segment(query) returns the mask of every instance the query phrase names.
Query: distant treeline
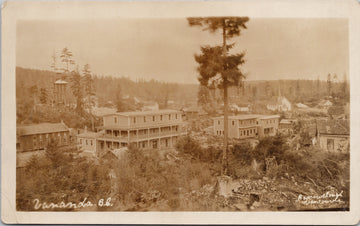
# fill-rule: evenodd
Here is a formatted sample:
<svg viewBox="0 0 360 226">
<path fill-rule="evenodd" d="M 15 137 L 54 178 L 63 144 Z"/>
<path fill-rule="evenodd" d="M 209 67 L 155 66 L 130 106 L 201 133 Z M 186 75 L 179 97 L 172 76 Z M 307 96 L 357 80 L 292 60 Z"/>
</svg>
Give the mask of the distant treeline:
<svg viewBox="0 0 360 226">
<path fill-rule="evenodd" d="M 135 97 L 144 101 L 153 101 L 158 102 L 159 105 L 166 105 L 168 101 L 173 101 L 184 107 L 192 103 L 196 103 L 198 85 L 194 84 L 181 84 L 160 82 L 155 80 L 144 81 L 146 80 L 132 81 L 130 78 L 124 77 L 117 78 L 109 76 L 102 76 L 92 75 L 95 92 L 95 95 L 98 99 L 100 106 L 105 105 L 110 101 L 115 103 L 117 98 L 129 96 L 130 97 Z M 48 99 L 52 94 L 54 87 L 54 82 L 58 79 L 60 79 L 64 76 L 51 71 L 32 69 L 17 67 L 16 72 L 17 103 L 36 95 L 37 102 L 41 102 L 40 100 L 42 95 Z M 72 98 L 74 103 L 76 98 Z"/>
<path fill-rule="evenodd" d="M 294 101 L 298 99 L 304 98 L 311 96 L 317 97 L 330 96 L 337 96 L 345 93 L 344 92 L 349 92 L 349 85 L 347 82 L 336 80 L 327 81 L 319 80 L 306 80 L 303 79 L 299 80 L 282 80 L 260 81 L 251 81 L 245 82 L 244 89 L 243 91 L 243 86 L 232 91 L 241 94 L 245 93 L 253 97 L 257 97 L 259 98 L 273 96 L 279 96 L 277 95 L 285 96 L 289 99 Z"/>
<path fill-rule="evenodd" d="M 332 75 L 328 77 L 328 81 L 318 80 L 280 80 L 258 81 L 244 81 L 240 87 L 230 87 L 229 94 L 230 101 L 240 104 L 247 104 L 259 100 L 268 100 L 275 96 L 281 95 L 286 97 L 292 102 L 307 102 L 313 99 L 322 99 L 331 96 L 341 99 L 345 102 L 349 102 L 349 83 Z M 176 103 L 175 107 L 188 107 L 196 105 L 198 96 L 199 85 L 195 84 L 189 84 L 167 83 L 154 80 L 142 80 L 134 81 L 127 77 L 122 77 L 100 76 L 92 75 L 96 98 L 97 96 L 100 107 L 106 105 L 110 102 L 114 102 L 121 96 L 135 97 L 143 101 L 153 101 L 158 103 L 162 107 L 169 107 L 166 102 L 173 101 Z M 40 103 L 42 99 L 49 99 L 53 91 L 54 82 L 63 76 L 51 71 L 32 69 L 17 67 L 16 72 L 17 104 L 29 98 L 34 99 L 34 92 L 37 94 L 35 99 Z M 213 95 L 221 101 L 222 91 L 216 90 Z M 73 101 L 75 104 L 75 97 Z"/>
</svg>

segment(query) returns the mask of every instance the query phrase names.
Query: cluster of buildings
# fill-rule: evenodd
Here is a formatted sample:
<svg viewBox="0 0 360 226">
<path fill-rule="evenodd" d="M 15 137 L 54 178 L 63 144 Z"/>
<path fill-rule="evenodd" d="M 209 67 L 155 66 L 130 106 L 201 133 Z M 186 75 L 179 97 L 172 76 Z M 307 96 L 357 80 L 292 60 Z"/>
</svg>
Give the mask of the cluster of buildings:
<svg viewBox="0 0 360 226">
<path fill-rule="evenodd" d="M 81 133 L 67 127 L 63 122 L 59 123 L 44 123 L 28 125 L 21 125 L 17 127 L 17 140 L 16 145 L 18 156 L 32 156 L 28 153 L 40 153 L 44 151 L 51 141 L 59 147 L 77 146 L 84 154 L 95 157 L 104 156 L 111 152 L 116 153 L 122 149 L 132 145 L 141 149 L 161 149 L 174 148 L 179 137 L 186 134 L 183 118 L 199 117 L 198 112 L 187 108 L 187 111 L 167 110 L 159 110 L 135 112 L 125 112 L 108 114 L 103 116 L 103 126 L 97 128 L 97 132 L 91 132 L 86 130 Z M 294 128 L 298 122 L 296 119 L 280 119 L 280 115 L 265 115 L 244 114 L 228 117 L 228 134 L 229 138 L 242 139 L 259 139 L 269 136 L 274 136 L 278 134 L 286 134 L 290 135 L 294 132 Z M 350 137 L 349 120 L 316 120 L 315 125 L 315 131 L 312 136 L 314 141 L 313 144 L 317 144 L 321 149 L 329 151 L 340 151 L 348 150 Z M 224 136 L 224 117 L 217 117 L 213 119 L 213 134 L 216 136 Z"/>
<path fill-rule="evenodd" d="M 24 164 L 30 158 L 32 154 L 43 154 L 47 146 L 52 142 L 60 148 L 72 146 L 76 146 L 86 155 L 95 157 L 103 156 L 111 152 L 115 153 L 120 149 L 132 145 L 141 149 L 165 149 L 174 147 L 179 136 L 185 135 L 186 131 L 183 126 L 182 112 L 174 110 L 159 110 L 155 111 L 130 112 L 114 113 L 103 116 L 103 126 L 97 128 L 98 132 L 88 132 L 86 128 L 82 134 L 69 128 L 63 123 L 44 123 L 28 125 L 22 125 L 17 127 L 17 141 L 16 146 L 18 155 Z"/>
</svg>

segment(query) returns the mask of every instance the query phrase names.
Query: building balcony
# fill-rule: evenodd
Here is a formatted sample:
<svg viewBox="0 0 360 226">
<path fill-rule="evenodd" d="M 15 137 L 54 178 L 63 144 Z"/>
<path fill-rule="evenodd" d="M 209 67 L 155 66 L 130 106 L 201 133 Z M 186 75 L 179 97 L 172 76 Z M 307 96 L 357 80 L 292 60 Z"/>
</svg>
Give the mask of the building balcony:
<svg viewBox="0 0 360 226">
<path fill-rule="evenodd" d="M 143 140 L 158 138 L 175 136 L 184 135 L 186 134 L 186 131 L 182 129 L 177 130 L 179 131 L 170 131 L 158 132 L 146 134 L 141 134 L 137 135 L 133 134 L 130 134 L 130 136 L 126 135 L 121 136 L 117 136 L 109 134 L 105 134 L 101 136 L 98 137 L 99 140 L 109 141 L 126 142 L 132 141 Z"/>
<path fill-rule="evenodd" d="M 124 142 L 128 141 L 128 136 L 116 136 L 109 134 L 105 134 L 103 135 L 98 137 L 99 140 L 103 140 L 116 141 Z"/>
<path fill-rule="evenodd" d="M 127 125 L 113 125 L 113 124 L 97 127 L 98 129 L 102 129 L 107 130 L 105 129 L 114 130 L 139 130 L 146 129 L 144 130 L 155 128 L 159 128 L 175 126 L 180 126 L 184 124 L 182 121 L 165 121 L 163 122 L 156 122 L 140 123 Z"/>
</svg>

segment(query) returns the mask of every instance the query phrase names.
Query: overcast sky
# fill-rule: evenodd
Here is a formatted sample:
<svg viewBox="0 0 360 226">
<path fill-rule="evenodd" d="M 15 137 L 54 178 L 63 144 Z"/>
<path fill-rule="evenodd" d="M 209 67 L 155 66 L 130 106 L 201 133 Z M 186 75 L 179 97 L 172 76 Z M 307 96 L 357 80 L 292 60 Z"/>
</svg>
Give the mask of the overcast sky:
<svg viewBox="0 0 360 226">
<path fill-rule="evenodd" d="M 51 58 L 54 52 L 59 56 L 62 49 L 67 46 L 73 53 L 75 62 L 81 67 L 86 63 L 90 64 L 91 71 L 99 75 L 127 76 L 135 80 L 139 78 L 152 79 L 170 82 L 197 83 L 197 64 L 194 60 L 194 54 L 199 52 L 200 46 L 207 44 L 212 45 L 221 44 L 222 38 L 220 33 L 212 34 L 197 27 L 189 27 L 185 18 L 183 19 L 132 19 L 81 21 L 23 21 L 18 23 L 17 32 L 17 66 L 50 70 Z M 292 79 L 314 79 L 318 77 L 325 80 L 328 73 L 337 73 L 342 80 L 344 74 L 349 72 L 348 24 L 346 19 L 269 19 L 251 18 L 247 25 L 248 29 L 242 31 L 242 35 L 231 40 L 236 43 L 235 52 L 246 51 L 246 62 L 242 67 L 243 72 L 248 74 L 247 80 Z M 58 64 L 60 68 L 61 63 L 59 58 Z"/>
</svg>

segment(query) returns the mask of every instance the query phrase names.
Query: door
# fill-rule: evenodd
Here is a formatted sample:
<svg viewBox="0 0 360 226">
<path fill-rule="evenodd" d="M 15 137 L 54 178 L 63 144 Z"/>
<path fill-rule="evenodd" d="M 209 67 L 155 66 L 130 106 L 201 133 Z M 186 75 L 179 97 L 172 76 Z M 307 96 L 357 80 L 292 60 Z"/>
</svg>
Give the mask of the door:
<svg viewBox="0 0 360 226">
<path fill-rule="evenodd" d="M 158 146 L 157 142 L 158 144 L 157 140 L 154 140 L 153 143 L 153 149 L 157 149 L 158 147 Z"/>
</svg>

